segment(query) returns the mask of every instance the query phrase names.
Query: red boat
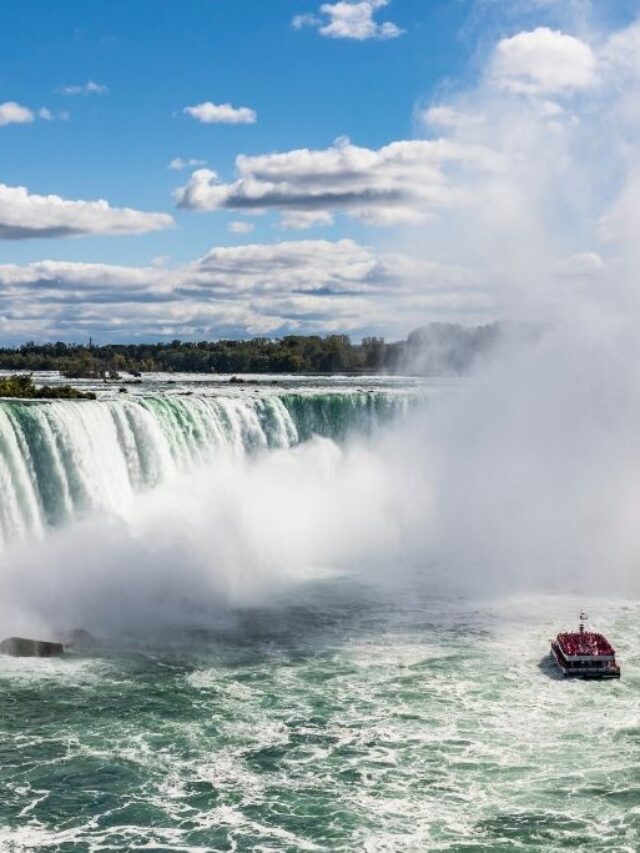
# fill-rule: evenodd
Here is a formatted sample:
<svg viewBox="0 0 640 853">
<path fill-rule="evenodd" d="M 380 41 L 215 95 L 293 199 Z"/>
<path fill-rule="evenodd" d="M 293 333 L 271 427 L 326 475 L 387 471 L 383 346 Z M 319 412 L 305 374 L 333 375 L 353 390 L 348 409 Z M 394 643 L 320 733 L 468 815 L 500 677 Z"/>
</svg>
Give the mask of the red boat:
<svg viewBox="0 0 640 853">
<path fill-rule="evenodd" d="M 585 630 L 584 622 L 587 614 L 581 613 L 578 632 L 562 632 L 557 635 L 556 639 L 551 641 L 551 656 L 565 677 L 594 678 L 620 678 L 620 668 L 615 659 L 615 650 L 607 639 L 601 634 Z"/>
</svg>

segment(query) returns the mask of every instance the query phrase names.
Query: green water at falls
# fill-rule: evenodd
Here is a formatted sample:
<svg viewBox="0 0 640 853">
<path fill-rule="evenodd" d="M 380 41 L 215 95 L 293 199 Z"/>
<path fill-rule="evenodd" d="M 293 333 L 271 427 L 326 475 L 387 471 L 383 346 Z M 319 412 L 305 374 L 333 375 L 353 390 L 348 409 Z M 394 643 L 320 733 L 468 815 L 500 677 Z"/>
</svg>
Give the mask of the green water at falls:
<svg viewBox="0 0 640 853">
<path fill-rule="evenodd" d="M 341 441 L 351 432 L 367 432 L 406 408 L 408 398 L 377 393 L 307 394 L 284 393 L 255 396 L 174 396 L 164 395 L 123 399 L 29 403 L 10 401 L 0 402 L 0 542 L 41 535 L 46 528 L 58 526 L 93 511 L 126 511 L 138 493 L 158 485 L 191 466 L 208 462 L 217 451 L 241 455 L 271 448 L 288 448 L 317 434 Z"/>
</svg>

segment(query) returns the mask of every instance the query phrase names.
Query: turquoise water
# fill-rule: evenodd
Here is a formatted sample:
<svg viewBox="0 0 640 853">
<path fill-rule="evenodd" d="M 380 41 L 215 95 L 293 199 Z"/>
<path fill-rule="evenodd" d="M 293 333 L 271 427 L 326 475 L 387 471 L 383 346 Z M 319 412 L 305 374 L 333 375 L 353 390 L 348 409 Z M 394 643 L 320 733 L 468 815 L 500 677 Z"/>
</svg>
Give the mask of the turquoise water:
<svg viewBox="0 0 640 853">
<path fill-rule="evenodd" d="M 415 851 L 635 851 L 640 849 L 640 675 L 635 652 L 640 641 L 640 603 L 585 598 L 580 588 L 557 595 L 476 599 L 464 588 L 483 586 L 409 548 L 400 534 L 423 519 L 396 513 L 379 463 L 390 445 L 369 443 L 390 421 L 403 419 L 415 401 L 448 389 L 375 380 L 289 380 L 231 389 L 213 381 L 156 377 L 126 395 L 101 387 L 96 403 L 0 404 L 0 632 L 54 630 L 79 614 L 100 641 L 95 649 L 48 661 L 0 657 L 0 851 Z M 548 639 L 573 625 L 582 606 L 618 648 L 624 676 L 619 682 L 572 682 L 559 679 L 548 658 Z M 411 504 L 423 483 L 411 482 L 393 498 Z M 405 554 L 405 562 L 387 559 L 386 554 Z M 352 446 L 343 454 L 334 442 Z"/>
<path fill-rule="evenodd" d="M 17 539 L 40 537 L 45 531 L 97 512 L 115 512 L 132 507 L 137 495 L 207 463 L 222 452 L 241 458 L 271 449 L 293 447 L 318 435 L 343 443 L 349 436 L 366 437 L 404 413 L 422 397 L 415 387 L 393 386 L 384 377 L 363 387 L 362 380 L 316 385 L 309 382 L 276 387 L 265 381 L 238 387 L 219 382 L 169 379 L 157 376 L 140 386 L 130 385 L 125 395 L 110 386 L 87 384 L 100 395 L 97 401 L 58 401 L 48 402 L 0 401 L 0 547 Z M 38 381 L 57 382 L 55 377 L 41 376 Z"/>
<path fill-rule="evenodd" d="M 305 600 L 232 613 L 225 624 L 204 632 L 176 633 L 138 647 L 107 648 L 53 662 L 0 659 L 0 849 L 14 851 L 167 850 L 445 850 L 450 851 L 637 850 L 640 844 L 640 676 L 632 652 L 638 638 L 640 607 L 610 602 L 590 602 L 600 613 L 599 625 L 617 641 L 624 671 L 620 682 L 595 683 L 559 681 L 547 658 L 547 636 L 569 623 L 573 599 L 555 598 L 470 602 L 438 598 L 426 588 L 378 593 L 336 581 L 307 592 Z"/>
</svg>

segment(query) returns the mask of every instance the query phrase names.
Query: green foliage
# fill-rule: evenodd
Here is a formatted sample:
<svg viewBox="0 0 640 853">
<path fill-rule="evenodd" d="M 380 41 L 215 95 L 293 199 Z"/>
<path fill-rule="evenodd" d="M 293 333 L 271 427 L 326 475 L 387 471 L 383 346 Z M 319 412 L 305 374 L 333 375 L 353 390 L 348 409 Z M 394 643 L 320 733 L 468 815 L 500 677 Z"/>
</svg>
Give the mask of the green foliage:
<svg viewBox="0 0 640 853">
<path fill-rule="evenodd" d="M 53 387 L 47 385 L 39 387 L 34 385 L 32 377 L 26 374 L 16 376 L 0 377 L 0 397 L 5 397 L 25 399 L 95 399 L 95 394 L 91 392 L 83 392 L 67 385 Z"/>
<path fill-rule="evenodd" d="M 459 372 L 467 368 L 476 355 L 489 349 L 498 335 L 498 324 L 467 328 L 456 324 L 432 324 L 411 333 L 407 341 L 388 343 L 381 337 L 365 337 L 361 343 L 354 343 L 345 335 L 311 336 L 289 335 L 280 339 L 258 338 L 247 340 L 229 340 L 190 342 L 175 340 L 167 343 L 90 345 L 66 344 L 62 342 L 42 344 L 28 343 L 15 349 L 0 347 L 0 369 L 33 371 L 58 370 L 67 378 L 118 379 L 121 371 L 138 374 L 150 371 L 200 373 L 291 373 L 298 374 L 333 373 L 414 372 L 424 373 Z"/>
</svg>

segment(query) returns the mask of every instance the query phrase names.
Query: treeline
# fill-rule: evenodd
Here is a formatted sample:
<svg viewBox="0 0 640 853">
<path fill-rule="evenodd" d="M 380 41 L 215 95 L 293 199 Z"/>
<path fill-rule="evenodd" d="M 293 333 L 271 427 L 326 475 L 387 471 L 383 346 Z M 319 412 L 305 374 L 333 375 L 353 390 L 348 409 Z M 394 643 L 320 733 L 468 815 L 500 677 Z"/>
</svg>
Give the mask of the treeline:
<svg viewBox="0 0 640 853">
<path fill-rule="evenodd" d="M 112 344 L 100 346 L 60 343 L 39 344 L 28 342 L 16 348 L 0 348 L 0 369 L 27 371 L 59 370 L 66 378 L 98 377 L 115 378 L 122 372 L 137 374 L 150 372 L 247 373 L 418 373 L 426 375 L 444 375 L 465 372 L 478 356 L 490 351 L 500 334 L 498 324 L 470 327 L 453 324 L 435 323 L 412 332 L 405 341 L 387 343 L 382 337 L 366 337 L 359 343 L 353 343 L 347 335 L 307 336 L 289 335 L 279 339 L 262 338 L 193 342 L 172 341 L 168 343 Z"/>
</svg>

